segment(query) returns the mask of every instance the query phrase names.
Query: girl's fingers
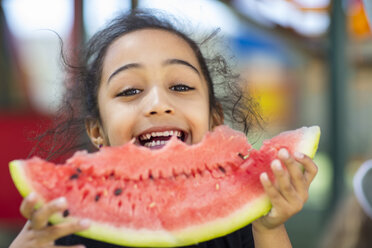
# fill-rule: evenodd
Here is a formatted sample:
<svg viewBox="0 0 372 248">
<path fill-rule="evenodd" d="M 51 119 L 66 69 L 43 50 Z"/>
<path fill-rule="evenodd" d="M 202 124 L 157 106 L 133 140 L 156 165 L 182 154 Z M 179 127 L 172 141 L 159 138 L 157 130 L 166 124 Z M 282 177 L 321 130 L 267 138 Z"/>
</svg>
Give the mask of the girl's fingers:
<svg viewBox="0 0 372 248">
<path fill-rule="evenodd" d="M 23 216 L 27 219 L 30 219 L 32 215 L 32 213 L 36 210 L 34 209 L 37 202 L 37 197 L 35 193 L 33 192 L 32 192 L 23 200 L 20 207 L 20 211 Z"/>
<path fill-rule="evenodd" d="M 276 179 L 277 186 L 279 190 L 279 192 L 289 203 L 297 201 L 298 199 L 297 193 L 291 182 L 291 180 L 288 171 L 283 168 L 280 161 L 276 159 L 271 163 L 271 167 Z"/>
<path fill-rule="evenodd" d="M 299 164 L 289 153 L 286 149 L 280 149 L 278 153 L 278 156 L 280 160 L 284 163 L 288 171 L 292 183 L 297 192 L 301 194 L 303 194 L 307 192 L 307 185 L 305 181 L 304 174 Z"/>
<path fill-rule="evenodd" d="M 71 234 L 85 230 L 90 226 L 90 221 L 88 220 L 71 221 L 54 225 L 48 225 L 48 221 L 53 214 L 64 211 L 67 207 L 67 202 L 65 198 L 58 198 L 48 203 L 36 210 L 35 207 L 38 201 L 36 194 L 32 193 L 22 201 L 20 209 L 23 216 L 29 219 L 21 232 L 26 238 L 28 243 L 33 247 L 46 247 L 61 248 L 67 246 L 55 246 L 54 244 L 55 240 Z M 71 248 L 86 248 L 82 245 L 75 245 L 67 247 Z"/>
<path fill-rule="evenodd" d="M 303 165 L 304 169 L 304 175 L 307 186 L 307 188 L 308 188 L 315 177 L 318 171 L 318 168 L 312 159 L 304 154 L 295 152 L 294 155 L 295 160 Z"/>
<path fill-rule="evenodd" d="M 31 227 L 36 230 L 44 228 L 47 224 L 50 217 L 55 213 L 63 211 L 67 208 L 67 202 L 65 198 L 61 197 L 54 200 L 46 204 L 42 207 L 33 213 L 30 219 L 31 221 Z"/>
<path fill-rule="evenodd" d="M 68 235 L 87 229 L 90 225 L 90 221 L 87 219 L 83 219 L 83 220 L 67 222 L 56 225 L 50 226 L 41 232 L 40 233 L 40 237 L 46 241 L 46 242 L 51 241 L 53 241 Z"/>
<path fill-rule="evenodd" d="M 262 185 L 263 185 L 265 191 L 268 196 L 269 197 L 272 204 L 274 206 L 282 205 L 283 203 L 283 198 L 279 191 L 278 190 L 273 184 L 270 180 L 267 174 L 268 173 L 262 173 L 260 176 L 260 180 Z"/>
</svg>

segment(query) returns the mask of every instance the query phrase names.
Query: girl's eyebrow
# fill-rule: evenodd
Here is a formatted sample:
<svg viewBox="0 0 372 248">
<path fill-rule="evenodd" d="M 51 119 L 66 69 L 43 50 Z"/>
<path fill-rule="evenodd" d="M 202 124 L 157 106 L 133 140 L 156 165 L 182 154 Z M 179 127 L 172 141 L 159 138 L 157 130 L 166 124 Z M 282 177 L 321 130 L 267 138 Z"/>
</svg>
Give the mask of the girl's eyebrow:
<svg viewBox="0 0 372 248">
<path fill-rule="evenodd" d="M 112 78 L 119 73 L 125 70 L 132 68 L 139 68 L 144 67 L 141 64 L 137 63 L 131 63 L 124 65 L 115 70 L 110 76 L 107 81 L 109 83 Z"/>
<path fill-rule="evenodd" d="M 162 64 L 165 65 L 170 65 L 177 64 L 184 65 L 190 68 L 197 73 L 200 78 L 200 73 L 198 69 L 194 66 L 188 62 L 184 60 L 178 59 L 168 59 Z M 127 70 L 133 68 L 142 68 L 143 66 L 142 64 L 138 63 L 130 63 L 125 65 L 124 65 L 115 70 L 110 76 L 107 81 L 109 83 L 112 78 L 119 73 L 125 70 Z"/>
<path fill-rule="evenodd" d="M 200 73 L 197 68 L 188 62 L 184 60 L 178 59 L 169 59 L 167 60 L 162 64 L 167 65 L 178 64 L 187 66 L 196 72 L 200 78 Z"/>
</svg>

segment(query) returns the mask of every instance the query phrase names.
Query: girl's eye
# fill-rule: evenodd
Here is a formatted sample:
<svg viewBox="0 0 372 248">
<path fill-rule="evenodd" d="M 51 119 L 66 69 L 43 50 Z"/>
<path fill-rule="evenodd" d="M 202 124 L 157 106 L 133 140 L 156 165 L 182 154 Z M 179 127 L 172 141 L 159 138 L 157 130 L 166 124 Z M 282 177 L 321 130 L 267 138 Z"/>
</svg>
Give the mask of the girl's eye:
<svg viewBox="0 0 372 248">
<path fill-rule="evenodd" d="M 193 90 L 196 88 L 192 87 L 182 84 L 178 84 L 176 85 L 175 85 L 169 88 L 174 91 L 178 91 L 183 92 Z"/>
<path fill-rule="evenodd" d="M 142 92 L 142 90 L 134 88 L 131 88 L 124 90 L 115 96 L 118 96 L 116 97 L 122 96 L 126 97 L 131 96 L 138 94 Z"/>
</svg>

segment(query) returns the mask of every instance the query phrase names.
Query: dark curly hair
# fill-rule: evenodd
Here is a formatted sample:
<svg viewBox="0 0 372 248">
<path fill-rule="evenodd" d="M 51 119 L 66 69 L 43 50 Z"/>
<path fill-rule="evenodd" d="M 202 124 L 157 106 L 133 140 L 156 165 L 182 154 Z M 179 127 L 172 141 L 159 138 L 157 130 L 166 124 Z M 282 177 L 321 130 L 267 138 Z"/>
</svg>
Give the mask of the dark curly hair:
<svg viewBox="0 0 372 248">
<path fill-rule="evenodd" d="M 63 54 L 63 48 L 61 55 L 63 63 L 70 77 L 63 103 L 56 116 L 54 126 L 37 137 L 38 142 L 32 153 L 50 159 L 66 153 L 72 152 L 78 149 L 94 149 L 85 135 L 85 122 L 86 118 L 100 119 L 97 99 L 98 89 L 101 77 L 103 61 L 108 48 L 115 40 L 124 35 L 137 30 L 146 29 L 158 29 L 167 31 L 177 35 L 187 42 L 195 54 L 207 83 L 209 94 L 210 113 L 216 113 L 224 116 L 225 120 L 230 123 L 233 127 L 246 133 L 254 126 L 259 126 L 262 119 L 257 110 L 257 105 L 252 98 L 242 93 L 240 75 L 234 72 L 221 54 L 216 54 L 209 58 L 203 56 L 201 49 L 217 36 L 218 30 L 207 36 L 198 44 L 176 26 L 177 21 L 168 14 L 163 12 L 152 10 L 141 10 L 137 9 L 122 14 L 113 19 L 106 27 L 95 34 L 80 51 L 77 57 L 78 61 L 74 63 L 70 63 Z M 218 94 L 216 94 L 216 87 L 218 87 Z"/>
</svg>

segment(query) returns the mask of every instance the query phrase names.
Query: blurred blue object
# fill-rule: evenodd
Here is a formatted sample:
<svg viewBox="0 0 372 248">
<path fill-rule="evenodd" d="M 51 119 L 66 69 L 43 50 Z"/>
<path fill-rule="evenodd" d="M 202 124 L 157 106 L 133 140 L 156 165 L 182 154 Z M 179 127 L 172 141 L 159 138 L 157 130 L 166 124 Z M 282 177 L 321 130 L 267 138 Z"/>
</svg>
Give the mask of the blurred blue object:
<svg viewBox="0 0 372 248">
<path fill-rule="evenodd" d="M 353 182 L 354 191 L 357 198 L 361 206 L 367 215 L 372 219 L 372 160 L 369 160 L 364 163 L 361 166 L 357 171 L 354 177 Z"/>
<path fill-rule="evenodd" d="M 363 0 L 363 1 L 365 8 L 365 9 L 367 13 L 368 20 L 371 26 L 372 24 L 372 1 L 370 0 Z"/>
</svg>

